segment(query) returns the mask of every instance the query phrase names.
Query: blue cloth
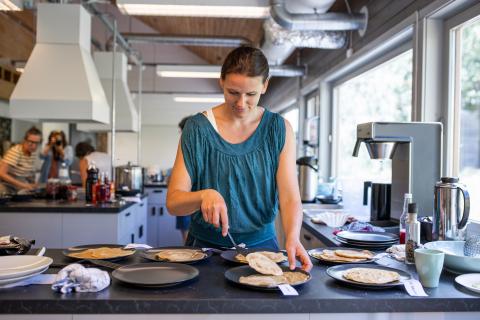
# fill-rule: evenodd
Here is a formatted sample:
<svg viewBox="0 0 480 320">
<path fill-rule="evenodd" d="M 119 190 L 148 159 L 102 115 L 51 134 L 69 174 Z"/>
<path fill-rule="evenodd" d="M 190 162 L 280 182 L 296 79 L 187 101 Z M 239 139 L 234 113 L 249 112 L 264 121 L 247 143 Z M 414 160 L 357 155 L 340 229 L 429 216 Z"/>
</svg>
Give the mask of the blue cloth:
<svg viewBox="0 0 480 320">
<path fill-rule="evenodd" d="M 380 227 L 374 226 L 367 222 L 356 221 L 339 228 L 342 231 L 353 231 L 374 232 L 385 232 L 385 229 L 384 229 Z"/>
<path fill-rule="evenodd" d="M 236 144 L 232 144 L 226 141 L 218 134 L 205 116 L 199 113 L 188 120 L 182 133 L 181 144 L 185 164 L 192 183 L 192 191 L 211 189 L 217 190 L 225 200 L 228 212 L 230 231 L 235 240 L 250 247 L 275 237 L 274 219 L 278 211 L 278 193 L 276 179 L 280 153 L 284 146 L 286 133 L 284 119 L 278 114 L 265 110 L 261 120 L 256 130 L 246 141 Z M 192 216 L 190 232 L 195 238 L 221 246 L 231 246 L 230 242 L 221 235 L 221 229 L 215 229 L 213 225 L 206 223 L 203 219 L 201 212 L 197 211 Z"/>
<path fill-rule="evenodd" d="M 189 233 L 189 234 L 185 243 L 186 246 L 201 248 L 208 248 L 223 249 L 226 247 L 221 247 L 215 244 L 200 240 L 196 238 Z M 268 249 L 274 251 L 278 251 L 280 250 L 278 242 L 276 238 L 272 238 L 256 244 L 251 246 L 248 246 L 248 248 L 257 248 Z M 231 243 L 229 247 L 233 247 L 233 243 L 232 245 Z"/>
<path fill-rule="evenodd" d="M 53 161 L 54 161 L 53 156 L 53 152 L 51 149 L 48 154 L 46 156 L 41 153 L 40 153 L 39 157 L 43 160 L 42 166 L 41 166 L 39 182 L 43 183 L 47 182 L 50 169 L 51 166 Z M 67 168 L 68 166 L 69 168 L 73 161 L 73 150 L 72 146 L 68 145 L 64 147 L 64 159 L 60 161 L 57 167 L 57 174 L 58 176 L 58 171 L 61 167 L 62 162 L 66 164 Z"/>
</svg>

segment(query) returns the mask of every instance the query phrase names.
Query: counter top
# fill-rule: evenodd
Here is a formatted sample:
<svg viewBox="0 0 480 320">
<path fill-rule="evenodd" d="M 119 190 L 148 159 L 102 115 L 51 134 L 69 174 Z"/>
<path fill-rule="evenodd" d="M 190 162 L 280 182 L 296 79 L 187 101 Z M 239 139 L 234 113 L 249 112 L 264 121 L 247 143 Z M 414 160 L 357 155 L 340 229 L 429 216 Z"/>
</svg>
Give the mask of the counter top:
<svg viewBox="0 0 480 320">
<path fill-rule="evenodd" d="M 225 280 L 224 273 L 231 265 L 224 262 L 217 254 L 207 260 L 194 265 L 200 272 L 199 278 L 190 283 L 176 287 L 159 289 L 144 289 L 125 286 L 115 281 L 104 291 L 97 293 L 75 293 L 64 295 L 53 292 L 48 285 L 35 285 L 28 287 L 20 287 L 0 290 L 0 313 L 19 314 L 129 314 L 175 313 L 199 314 L 204 313 L 332 313 L 399 312 L 453 312 L 480 311 L 480 295 L 468 291 L 454 284 L 454 275 L 443 272 L 439 288 L 426 290 L 430 297 L 410 297 L 403 288 L 383 290 L 365 290 L 345 286 L 330 278 L 326 273 L 327 266 L 314 263 L 311 281 L 298 289 L 300 295 L 296 297 L 284 297 L 278 292 L 255 291 L 234 286 Z M 59 249 L 47 250 L 46 255 L 54 259 L 54 264 L 62 265 L 67 262 Z M 144 261 L 136 255 L 118 263 L 129 264 Z M 387 260 L 386 264 L 397 263 L 387 257 L 379 261 Z M 53 273 L 58 272 L 58 268 L 51 267 L 48 272 Z M 414 274 L 412 267 L 408 267 L 410 272 Z M 402 268 L 408 268 L 401 263 Z"/>
<path fill-rule="evenodd" d="M 24 212 L 27 213 L 118 213 L 128 208 L 134 204 L 134 202 L 128 202 L 124 201 L 113 203 L 98 204 L 94 205 L 81 200 L 73 201 L 73 202 L 62 200 L 46 200 L 34 199 L 34 200 L 22 202 L 9 202 L 6 204 L 0 206 L 0 213 Z"/>
</svg>

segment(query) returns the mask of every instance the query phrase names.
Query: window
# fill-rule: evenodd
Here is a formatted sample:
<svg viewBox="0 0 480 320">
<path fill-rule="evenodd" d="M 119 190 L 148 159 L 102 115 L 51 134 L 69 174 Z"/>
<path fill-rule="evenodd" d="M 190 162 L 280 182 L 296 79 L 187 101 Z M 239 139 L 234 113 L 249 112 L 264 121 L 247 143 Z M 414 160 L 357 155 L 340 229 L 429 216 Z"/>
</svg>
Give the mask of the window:
<svg viewBox="0 0 480 320">
<path fill-rule="evenodd" d="M 305 113 L 303 139 L 303 154 L 306 156 L 316 156 L 318 148 L 319 140 L 319 124 L 320 120 L 319 116 L 320 108 L 320 101 L 319 90 L 317 89 L 306 95 L 305 100 Z"/>
<path fill-rule="evenodd" d="M 284 118 L 288 120 L 291 125 L 296 137 L 298 137 L 299 116 L 299 112 L 298 107 L 289 108 L 285 111 L 281 112 L 281 114 Z"/>
<path fill-rule="evenodd" d="M 480 16 L 451 29 L 451 38 L 453 51 L 451 63 L 454 67 L 454 114 L 454 132 L 453 173 L 460 177 L 460 182 L 465 184 L 471 195 L 470 219 L 480 221 L 480 197 L 476 196 L 480 191 Z"/>
<path fill-rule="evenodd" d="M 382 121 L 411 121 L 412 99 L 412 50 L 408 50 L 392 59 L 339 85 L 334 88 L 334 95 L 336 119 L 335 134 L 336 144 L 335 165 L 337 178 L 343 187 L 344 203 L 345 207 L 351 211 L 355 210 L 352 214 L 368 215 L 366 208 L 362 206 L 363 181 L 386 182 L 391 182 L 391 161 L 371 160 L 363 145 L 358 158 L 351 156 L 356 138 L 356 128 L 359 123 Z"/>
</svg>

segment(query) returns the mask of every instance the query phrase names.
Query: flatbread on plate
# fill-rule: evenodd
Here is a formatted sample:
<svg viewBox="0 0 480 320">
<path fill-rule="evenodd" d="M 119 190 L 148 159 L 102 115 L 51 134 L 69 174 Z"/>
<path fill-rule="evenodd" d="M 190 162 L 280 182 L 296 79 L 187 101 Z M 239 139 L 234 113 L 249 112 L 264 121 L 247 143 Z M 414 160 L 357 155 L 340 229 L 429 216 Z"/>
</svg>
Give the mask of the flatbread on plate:
<svg viewBox="0 0 480 320">
<path fill-rule="evenodd" d="M 198 250 L 188 249 L 164 249 L 166 250 L 161 250 L 154 256 L 159 260 L 164 260 L 174 262 L 184 262 L 200 260 L 206 257 L 206 253 Z"/>
<path fill-rule="evenodd" d="M 265 256 L 271 260 L 277 263 L 279 263 L 287 260 L 287 257 L 281 252 L 262 251 L 258 251 L 255 253 L 259 253 Z M 235 256 L 235 260 L 242 263 L 248 263 L 248 262 L 246 258 L 243 254 L 238 254 Z"/>
<path fill-rule="evenodd" d="M 100 248 L 95 248 L 83 250 L 78 252 L 69 252 L 67 256 L 82 259 L 109 259 L 127 256 L 134 254 L 134 250 L 128 250 L 121 248 L 99 247 Z"/>
<path fill-rule="evenodd" d="M 372 284 L 385 284 L 397 281 L 400 279 L 400 275 L 396 272 L 379 269 L 371 268 L 352 268 L 347 270 L 343 273 L 343 277 L 349 280 L 361 283 Z"/>
<path fill-rule="evenodd" d="M 243 284 L 246 284 L 254 286 L 267 287 L 274 287 L 280 284 L 288 284 L 293 285 L 304 282 L 308 279 L 308 275 L 301 272 L 295 272 L 297 271 L 289 272 L 288 271 L 283 273 L 283 275 L 274 276 L 272 275 L 262 275 L 256 274 L 248 276 L 244 276 L 240 277 L 239 282 Z"/>
<path fill-rule="evenodd" d="M 247 254 L 246 258 L 250 267 L 251 267 L 261 274 L 281 276 L 283 273 L 282 269 L 273 261 L 264 255 L 257 252 Z"/>
</svg>

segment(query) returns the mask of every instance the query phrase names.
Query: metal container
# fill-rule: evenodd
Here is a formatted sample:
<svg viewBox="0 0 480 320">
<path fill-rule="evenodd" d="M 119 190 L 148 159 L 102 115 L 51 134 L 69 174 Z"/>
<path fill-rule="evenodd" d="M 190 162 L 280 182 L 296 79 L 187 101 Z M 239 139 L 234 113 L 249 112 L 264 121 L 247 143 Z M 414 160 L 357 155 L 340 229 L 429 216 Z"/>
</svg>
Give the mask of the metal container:
<svg viewBox="0 0 480 320">
<path fill-rule="evenodd" d="M 303 157 L 298 159 L 297 158 L 298 172 L 299 184 L 301 199 L 304 202 L 314 202 L 317 194 L 318 180 L 318 171 L 317 164 L 318 160 L 314 157 Z"/>
<path fill-rule="evenodd" d="M 116 177 L 115 186 L 116 194 L 127 196 L 135 195 L 139 193 L 143 193 L 143 183 L 144 169 L 139 166 L 133 165 L 129 162 L 127 165 L 115 167 L 115 179 Z"/>
<path fill-rule="evenodd" d="M 433 226 L 432 230 L 433 236 L 433 240 L 464 240 L 464 230 L 468 221 L 470 206 L 470 199 L 469 194 L 464 185 L 458 183 L 459 179 L 457 178 L 442 177 L 440 182 L 437 182 L 435 186 L 434 199 L 434 207 Z M 463 194 L 463 206 L 460 204 L 460 194 Z M 459 211 L 463 207 L 463 212 Z"/>
</svg>

